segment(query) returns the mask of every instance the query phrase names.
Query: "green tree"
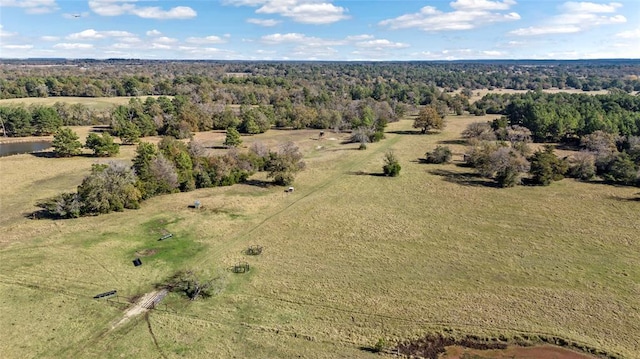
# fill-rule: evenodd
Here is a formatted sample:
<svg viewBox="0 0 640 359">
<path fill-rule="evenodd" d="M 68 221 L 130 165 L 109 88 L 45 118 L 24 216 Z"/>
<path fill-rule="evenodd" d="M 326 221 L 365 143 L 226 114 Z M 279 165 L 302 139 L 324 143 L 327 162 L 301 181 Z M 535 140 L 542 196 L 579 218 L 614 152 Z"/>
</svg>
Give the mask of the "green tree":
<svg viewBox="0 0 640 359">
<path fill-rule="evenodd" d="M 124 164 L 119 162 L 112 162 L 107 165 L 93 164 L 91 174 L 83 180 L 82 184 L 78 188 L 78 194 L 82 203 L 82 214 L 95 214 L 108 213 L 112 211 L 121 211 L 126 208 L 131 209 L 139 208 L 139 203 L 142 197 L 140 191 L 135 187 L 136 179 L 135 174 L 131 168 Z"/>
<path fill-rule="evenodd" d="M 173 192 L 177 185 L 177 175 L 175 172 L 175 166 L 166 160 L 163 155 L 161 159 L 157 159 L 162 156 L 158 153 L 158 147 L 152 143 L 140 142 L 136 149 L 136 155 L 133 159 L 133 168 L 137 176 L 136 186 L 139 190 L 143 199 L 147 199 L 156 195 L 160 194 Z M 175 175 L 175 181 L 172 179 Z M 166 165 L 167 161 L 170 165 Z"/>
<path fill-rule="evenodd" d="M 401 168 L 401 166 L 397 158 L 392 150 L 388 150 L 385 154 L 384 160 L 383 173 L 387 176 L 395 177 L 399 175 Z"/>
<path fill-rule="evenodd" d="M 54 136 L 52 146 L 54 149 L 54 153 L 59 157 L 68 157 L 79 154 L 81 151 L 82 145 L 77 134 L 69 128 L 61 128 Z"/>
<path fill-rule="evenodd" d="M 549 185 L 553 181 L 557 181 L 563 179 L 568 169 L 568 165 L 567 161 L 560 159 L 554 153 L 554 148 L 550 145 L 546 145 L 544 149 L 536 152 L 530 159 L 530 168 L 529 172 L 532 176 L 533 183 L 545 186 Z"/>
<path fill-rule="evenodd" d="M 187 145 L 171 137 L 163 137 L 163 138 L 158 145 L 160 151 L 175 167 L 178 177 L 179 186 L 181 191 L 189 191 L 196 188 L 193 173 L 193 163 Z"/>
<path fill-rule="evenodd" d="M 119 145 L 113 141 L 113 137 L 105 132 L 100 136 L 95 133 L 91 133 L 87 136 L 86 140 L 85 147 L 93 150 L 95 156 L 102 157 L 110 157 L 115 155 L 119 153 Z"/>
<path fill-rule="evenodd" d="M 618 153 L 615 159 L 612 163 L 610 168 L 608 172 L 604 174 L 605 179 L 615 182 L 627 185 L 632 185 L 637 181 L 638 169 L 633 161 L 629 155 L 625 153 Z"/>
<path fill-rule="evenodd" d="M 420 129 L 422 134 L 426 133 L 432 129 L 440 130 L 445 127 L 444 116 L 440 115 L 436 106 L 434 105 L 427 105 L 421 109 L 417 117 L 414 121 L 413 127 Z"/>
<path fill-rule="evenodd" d="M 33 132 L 33 128 L 31 123 L 32 119 L 30 112 L 21 107 L 12 108 L 10 107 L 0 107 L 0 116 L 2 119 L 4 126 L 5 136 L 16 137 L 30 136 Z"/>
<path fill-rule="evenodd" d="M 232 127 L 231 127 L 227 129 L 226 134 L 226 138 L 224 144 L 225 146 L 238 147 L 242 142 L 242 138 L 241 140 L 240 134 L 236 128 Z"/>
<path fill-rule="evenodd" d="M 32 122 L 34 129 L 35 135 L 40 136 L 46 136 L 56 132 L 62 125 L 62 120 L 55 109 L 51 107 L 38 106 L 32 110 Z"/>
<path fill-rule="evenodd" d="M 302 160 L 303 156 L 298 147 L 292 142 L 288 142 L 280 147 L 279 152 L 270 152 L 266 163 L 265 168 L 268 173 L 266 178 L 273 178 L 276 184 L 284 186 L 293 183 L 296 173 L 304 169 L 305 164 Z"/>
</svg>

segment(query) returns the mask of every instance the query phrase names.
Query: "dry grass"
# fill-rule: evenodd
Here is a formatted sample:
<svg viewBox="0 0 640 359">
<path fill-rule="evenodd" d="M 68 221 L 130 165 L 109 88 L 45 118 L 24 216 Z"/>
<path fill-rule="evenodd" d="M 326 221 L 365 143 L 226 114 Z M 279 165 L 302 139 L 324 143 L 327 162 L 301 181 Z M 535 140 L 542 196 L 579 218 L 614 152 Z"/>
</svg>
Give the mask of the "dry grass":
<svg viewBox="0 0 640 359">
<path fill-rule="evenodd" d="M 81 104 L 93 109 L 99 110 L 108 109 L 118 105 L 127 105 L 131 99 L 137 97 L 64 97 L 59 97 L 36 98 L 34 97 L 28 98 L 0 99 L 0 106 L 13 105 L 22 105 L 26 106 L 35 105 L 51 106 L 58 102 L 66 103 L 70 105 L 73 104 Z M 142 102 L 148 97 L 160 97 L 158 96 L 142 96 L 138 97 Z"/>
<path fill-rule="evenodd" d="M 470 102 L 475 102 L 490 93 L 499 94 L 522 94 L 532 91 L 530 90 L 501 89 L 488 90 L 490 89 L 477 89 L 479 90 L 474 90 L 470 99 Z M 552 88 L 550 89 L 543 89 L 542 92 L 549 93 L 560 93 L 579 94 L 596 95 L 603 94 L 607 94 L 610 92 L 607 90 L 590 91 L 586 91 L 575 89 L 564 89 Z M 454 92 L 457 93 L 463 90 L 458 90 Z"/>
<path fill-rule="evenodd" d="M 0 350 L 6 358 L 39 357 L 275 357 L 375 357 L 359 347 L 372 345 L 380 338 L 403 339 L 446 327 L 470 334 L 489 335 L 531 333 L 551 334 L 634 358 L 640 353 L 640 282 L 639 201 L 628 201 L 639 190 L 565 180 L 548 187 L 495 188 L 462 166 L 421 164 L 416 160 L 439 144 L 451 146 L 459 162 L 464 146 L 455 142 L 461 130 L 477 117 L 451 117 L 445 132 L 427 136 L 392 133 L 411 130 L 411 121 L 390 124 L 388 138 L 364 151 L 355 151 L 356 145 L 340 145 L 340 134 L 326 134 L 339 140 L 317 140 L 317 131 L 270 131 L 264 135 L 243 137 L 245 147 L 258 140 L 272 146 L 289 139 L 302 146 L 309 167 L 296 178 L 296 192 L 286 195 L 281 188 L 245 184 L 158 197 L 147 201 L 140 210 L 64 221 L 30 220 L 23 217 L 37 199 L 75 188 L 87 172 L 93 158 L 54 159 L 23 155 L 0 158 L 3 236 L 0 245 Z M 207 300 L 186 303 L 172 293 L 148 319 L 138 318 L 113 331 L 107 329 L 124 314 L 124 306 L 92 300 L 94 294 L 117 288 L 122 299 L 147 292 L 177 269 L 194 268 L 226 278 L 223 294 Z M 393 147 L 403 167 L 399 178 L 373 176 L 381 171 L 383 153 Z M 225 270 L 241 259 L 251 263 L 252 272 L 236 276 Z M 144 265 L 135 269 L 130 262 L 138 251 L 158 248 L 157 254 L 142 258 Z M 211 147 L 224 140 L 222 133 L 207 133 L 196 137 Z M 245 257 L 241 251 L 253 243 L 265 246 L 261 256 Z M 156 242 L 163 229 L 175 234 L 174 239 Z M 204 206 L 198 212 L 186 207 L 197 198 Z M 130 147 L 119 156 L 125 161 L 134 153 Z M 153 343 L 150 326 L 159 346 Z"/>
</svg>

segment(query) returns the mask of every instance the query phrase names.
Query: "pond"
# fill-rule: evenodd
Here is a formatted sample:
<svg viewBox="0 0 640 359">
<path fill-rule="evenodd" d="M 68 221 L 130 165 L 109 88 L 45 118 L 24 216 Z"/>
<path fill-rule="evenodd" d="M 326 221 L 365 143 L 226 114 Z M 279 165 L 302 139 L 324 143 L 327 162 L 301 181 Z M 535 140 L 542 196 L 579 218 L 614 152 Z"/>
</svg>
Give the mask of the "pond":
<svg viewBox="0 0 640 359">
<path fill-rule="evenodd" d="M 0 143 L 0 157 L 8 156 L 18 154 L 35 152 L 47 149 L 51 147 L 52 145 L 51 141 L 39 140 L 35 141 L 22 142 L 8 143 Z"/>
</svg>

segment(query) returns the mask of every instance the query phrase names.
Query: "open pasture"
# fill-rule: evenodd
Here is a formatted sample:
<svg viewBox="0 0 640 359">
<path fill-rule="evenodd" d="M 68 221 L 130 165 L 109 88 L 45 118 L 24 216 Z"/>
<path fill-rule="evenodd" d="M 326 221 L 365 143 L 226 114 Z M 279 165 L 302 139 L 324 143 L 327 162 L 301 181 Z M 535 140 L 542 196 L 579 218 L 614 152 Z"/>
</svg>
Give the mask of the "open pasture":
<svg viewBox="0 0 640 359">
<path fill-rule="evenodd" d="M 27 106 L 32 105 L 51 106 L 58 102 L 66 103 L 70 105 L 77 104 L 81 104 L 95 110 L 102 110 L 109 109 L 115 106 L 128 104 L 131 98 L 139 98 L 142 102 L 148 97 L 159 97 L 157 96 L 123 97 L 67 97 L 62 96 L 58 97 L 53 97 L 39 98 L 35 97 L 7 99 L 0 99 L 0 106 L 15 105 L 22 105 Z"/>
<path fill-rule="evenodd" d="M 246 184 L 161 196 L 146 201 L 139 210 L 61 221 L 28 219 L 36 200 L 75 189 L 96 159 L 85 157 L 58 159 L 24 154 L 0 159 L 1 180 L 0 300 L 0 350 L 6 358 L 40 357 L 153 358 L 201 357 L 276 358 L 290 357 L 361 358 L 380 357 L 365 350 L 382 338 L 388 341 L 403 340 L 442 330 L 481 336 L 555 336 L 629 358 L 640 358 L 640 201 L 633 200 L 638 189 L 564 180 L 547 187 L 497 188 L 460 164 L 465 146 L 459 141 L 459 132 L 478 117 L 450 117 L 442 134 L 414 135 L 410 120 L 389 124 L 386 139 L 358 152 L 356 144 L 340 144 L 347 135 L 330 133 L 318 141 L 318 131 L 271 131 L 259 136 L 243 137 L 245 147 L 258 140 L 271 145 L 293 139 L 304 152 L 308 168 L 297 176 L 293 194 L 269 185 L 261 173 Z M 147 293 L 180 269 L 192 269 L 215 279 L 221 293 L 209 299 L 188 302 L 172 292 L 157 308 L 114 329 L 133 299 Z M 440 143 L 451 147 L 455 154 L 453 165 L 427 165 L 417 160 Z M 383 153 L 393 148 L 403 168 L 398 178 L 380 177 Z M 240 261 L 248 262 L 252 269 L 246 274 L 231 274 L 229 268 Z M 119 295 L 110 301 L 91 299 L 95 294 L 116 289 Z M 223 135 L 212 132 L 198 137 L 214 147 Z M 249 257 L 242 252 L 251 245 L 264 246 L 263 254 Z M 117 159 L 130 160 L 134 148 L 126 147 Z M 188 208 L 197 198 L 203 204 L 200 210 Z M 157 241 L 166 232 L 174 234 L 169 240 Z M 143 266 L 134 267 L 131 261 L 139 256 Z"/>
</svg>

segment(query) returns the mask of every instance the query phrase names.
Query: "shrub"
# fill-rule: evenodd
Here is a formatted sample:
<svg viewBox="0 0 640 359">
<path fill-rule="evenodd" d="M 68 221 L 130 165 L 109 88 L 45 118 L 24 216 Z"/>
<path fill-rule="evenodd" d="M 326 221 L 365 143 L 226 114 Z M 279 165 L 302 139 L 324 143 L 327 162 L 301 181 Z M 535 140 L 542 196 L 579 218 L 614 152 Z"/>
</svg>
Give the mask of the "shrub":
<svg viewBox="0 0 640 359">
<path fill-rule="evenodd" d="M 589 180 L 596 176 L 596 171 L 595 156 L 592 152 L 582 151 L 572 156 L 574 157 L 570 160 L 570 164 L 568 172 L 570 177 L 576 178 L 582 180 Z"/>
<path fill-rule="evenodd" d="M 114 142 L 112 136 L 105 132 L 100 136 L 94 133 L 90 133 L 87 137 L 85 147 L 93 150 L 95 156 L 104 157 L 109 157 L 113 156 L 119 152 L 119 145 Z"/>
<path fill-rule="evenodd" d="M 475 122 L 468 125 L 462 133 L 462 138 L 473 139 L 488 141 L 492 141 L 496 140 L 496 136 L 489 122 Z"/>
<path fill-rule="evenodd" d="M 437 146 L 433 152 L 428 152 L 425 154 L 426 162 L 431 163 L 437 164 L 450 163 L 452 156 L 452 151 L 446 146 Z"/>
<path fill-rule="evenodd" d="M 384 174 L 387 176 L 395 177 L 399 175 L 401 168 L 401 166 L 394 153 L 390 150 L 385 154 L 383 170 Z"/>
</svg>

